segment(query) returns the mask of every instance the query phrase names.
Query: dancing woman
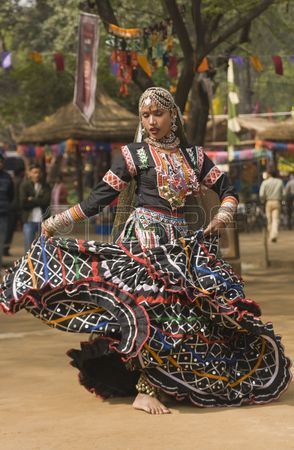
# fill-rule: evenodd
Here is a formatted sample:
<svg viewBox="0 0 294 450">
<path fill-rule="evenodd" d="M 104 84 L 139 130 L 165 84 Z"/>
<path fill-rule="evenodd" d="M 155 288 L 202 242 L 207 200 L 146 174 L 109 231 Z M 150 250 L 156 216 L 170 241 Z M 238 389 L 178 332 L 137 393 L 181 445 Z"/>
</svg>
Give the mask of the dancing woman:
<svg viewBox="0 0 294 450">
<path fill-rule="evenodd" d="M 169 409 L 160 401 L 161 392 L 178 400 L 186 399 L 198 406 L 228 406 L 268 402 L 277 398 L 287 387 L 291 378 L 289 360 L 285 357 L 279 336 L 274 335 L 272 324 L 261 322 L 259 305 L 244 296 L 242 283 L 229 265 L 217 256 L 217 237 L 212 237 L 232 220 L 237 204 L 237 197 L 227 178 L 212 162 L 199 147 L 188 147 L 184 136 L 180 113 L 170 93 L 162 88 L 148 88 L 138 102 L 143 141 L 122 147 L 120 155 L 87 199 L 66 211 L 49 218 L 43 224 L 43 233 L 30 250 L 7 274 L 1 287 L 0 302 L 4 311 L 13 312 L 25 308 L 50 326 L 69 332 L 90 333 L 91 339 L 81 344 L 81 350 L 71 350 L 72 365 L 80 370 L 80 382 L 89 390 L 105 398 L 112 396 L 136 395 L 133 407 L 154 414 L 169 413 Z M 74 222 L 81 222 L 96 214 L 129 187 L 128 183 L 135 183 L 134 201 L 127 199 L 133 208 L 114 244 L 103 244 L 93 241 L 82 241 L 53 236 Z M 220 198 L 221 206 L 206 228 L 190 234 L 185 219 L 185 205 L 188 196 L 199 196 L 201 184 L 213 189 Z"/>
</svg>

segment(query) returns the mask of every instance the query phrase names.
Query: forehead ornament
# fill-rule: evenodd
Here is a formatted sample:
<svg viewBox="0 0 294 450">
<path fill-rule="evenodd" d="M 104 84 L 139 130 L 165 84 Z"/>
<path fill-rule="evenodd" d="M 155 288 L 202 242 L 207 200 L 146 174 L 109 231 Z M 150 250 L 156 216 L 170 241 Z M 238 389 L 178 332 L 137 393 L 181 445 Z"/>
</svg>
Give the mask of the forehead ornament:
<svg viewBox="0 0 294 450">
<path fill-rule="evenodd" d="M 150 97 L 147 97 L 144 102 L 145 105 L 148 106 L 150 105 L 152 101 Z"/>
</svg>

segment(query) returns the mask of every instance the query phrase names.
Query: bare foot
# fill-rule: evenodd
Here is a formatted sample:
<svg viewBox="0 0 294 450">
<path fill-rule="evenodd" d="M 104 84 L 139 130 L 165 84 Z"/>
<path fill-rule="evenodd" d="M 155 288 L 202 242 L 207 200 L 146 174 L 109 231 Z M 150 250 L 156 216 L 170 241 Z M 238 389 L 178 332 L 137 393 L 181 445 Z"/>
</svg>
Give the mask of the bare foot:
<svg viewBox="0 0 294 450">
<path fill-rule="evenodd" d="M 132 406 L 136 409 L 142 410 L 150 414 L 169 414 L 170 410 L 166 407 L 157 399 L 156 398 L 149 395 L 145 394 L 138 393 L 138 394 Z"/>
</svg>

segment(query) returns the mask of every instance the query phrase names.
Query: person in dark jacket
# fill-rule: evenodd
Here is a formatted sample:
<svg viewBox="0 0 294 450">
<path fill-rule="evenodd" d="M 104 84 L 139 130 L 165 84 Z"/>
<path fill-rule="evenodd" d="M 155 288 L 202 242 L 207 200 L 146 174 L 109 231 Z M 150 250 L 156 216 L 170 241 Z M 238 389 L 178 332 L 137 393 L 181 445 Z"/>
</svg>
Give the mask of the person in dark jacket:
<svg viewBox="0 0 294 450">
<path fill-rule="evenodd" d="M 14 195 L 14 188 L 13 181 L 10 175 L 4 170 L 5 164 L 4 156 L 0 151 L 0 270 L 2 266 L 2 259 L 4 248 L 4 243 L 7 229 L 8 219 L 8 213 L 10 209 L 10 203 L 12 202 Z"/>
<path fill-rule="evenodd" d="M 25 252 L 28 251 L 32 243 L 40 231 L 41 223 L 49 214 L 49 210 L 51 194 L 51 189 L 49 185 L 42 181 L 42 170 L 38 165 L 34 165 L 29 168 L 28 177 L 23 180 L 20 186 L 19 198 L 21 210 L 21 215 L 23 226 Z"/>
<path fill-rule="evenodd" d="M 20 208 L 19 203 L 19 188 L 24 176 L 25 171 L 23 167 L 21 167 L 14 170 L 13 182 L 14 184 L 14 197 L 10 205 L 10 209 L 8 215 L 8 223 L 6 235 L 4 245 L 4 251 L 3 256 L 11 256 L 10 249 L 13 238 L 14 233 L 17 227 L 19 222 L 21 222 Z"/>
</svg>

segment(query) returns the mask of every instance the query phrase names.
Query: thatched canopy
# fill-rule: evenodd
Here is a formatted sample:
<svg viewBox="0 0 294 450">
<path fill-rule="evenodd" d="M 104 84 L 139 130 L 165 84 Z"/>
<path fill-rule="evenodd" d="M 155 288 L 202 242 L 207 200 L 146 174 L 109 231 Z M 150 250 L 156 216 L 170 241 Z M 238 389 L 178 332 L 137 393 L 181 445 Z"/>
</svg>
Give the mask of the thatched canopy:
<svg viewBox="0 0 294 450">
<path fill-rule="evenodd" d="M 239 132 L 240 137 L 245 134 L 250 133 L 253 139 L 255 138 L 255 134 L 265 129 L 269 126 L 269 121 L 266 119 L 258 117 L 245 117 L 239 116 L 237 119 L 240 125 L 241 129 L 240 134 Z M 214 121 L 215 123 L 215 135 L 213 140 L 213 121 L 209 120 L 207 124 L 207 128 L 205 141 L 208 143 L 211 141 L 227 141 L 227 118 L 223 118 L 215 117 Z"/>
<path fill-rule="evenodd" d="M 71 103 L 59 109 L 45 120 L 24 130 L 17 140 L 18 144 L 33 143 L 40 144 L 61 142 L 69 139 L 118 142 L 123 141 L 132 141 L 138 122 L 138 118 L 120 105 L 103 92 L 97 94 L 97 101 L 96 108 L 91 120 L 91 124 L 88 124 L 79 111 L 76 106 Z"/>
<path fill-rule="evenodd" d="M 279 141 L 286 142 L 294 142 L 294 119 L 289 119 L 282 122 L 277 122 L 272 124 L 262 131 L 257 133 L 257 138 L 261 140 Z"/>
<path fill-rule="evenodd" d="M 252 139 L 254 139 L 257 132 L 265 130 L 271 123 L 268 119 L 266 119 L 259 117 L 238 117 L 237 119 L 240 125 L 241 129 L 238 136 L 246 135 L 250 134 Z M 227 140 L 227 118 L 221 117 L 215 117 L 214 122 L 211 120 L 208 121 L 206 129 L 206 134 L 205 139 L 206 143 L 213 141 L 221 141 L 223 142 Z M 213 137 L 213 129 L 215 126 L 215 134 Z"/>
</svg>

